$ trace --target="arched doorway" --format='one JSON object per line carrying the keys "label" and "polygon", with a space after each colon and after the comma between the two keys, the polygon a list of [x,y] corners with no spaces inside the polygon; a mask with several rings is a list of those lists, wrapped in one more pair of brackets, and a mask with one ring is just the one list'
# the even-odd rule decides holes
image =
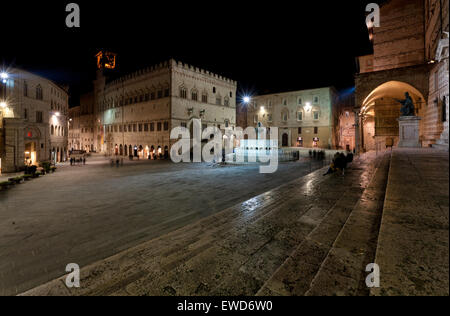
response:
{"label": "arched doorway", "polygon": [[[416,115],[419,115],[420,111],[426,105],[426,100],[421,92],[411,85],[407,83],[399,81],[390,81],[382,84],[369,93],[363,102],[360,114],[360,145],[363,151],[377,150],[385,148],[387,143],[392,141],[397,146],[399,139],[399,130],[398,119],[400,115],[401,104],[397,100],[404,100],[406,91],[410,95],[413,100],[415,107]],[[423,127],[420,133],[423,136]]]}
{"label": "arched doorway", "polygon": [[287,133],[283,133],[282,138],[282,147],[288,147],[289,145],[289,135]]}
{"label": "arched doorway", "polygon": [[120,144],[119,149],[119,155],[122,156],[123,156],[123,146],[124,145]]}
{"label": "arched doorway", "polygon": [[124,156],[127,156],[128,154],[128,147],[125,143],[124,148]]}
{"label": "arched doorway", "polygon": [[24,135],[25,137],[24,142],[25,146],[24,159],[25,165],[37,165],[41,159],[47,159],[49,158],[41,157],[40,152],[40,148],[41,144],[40,142],[41,134],[39,129],[34,127],[26,127],[24,131]]}

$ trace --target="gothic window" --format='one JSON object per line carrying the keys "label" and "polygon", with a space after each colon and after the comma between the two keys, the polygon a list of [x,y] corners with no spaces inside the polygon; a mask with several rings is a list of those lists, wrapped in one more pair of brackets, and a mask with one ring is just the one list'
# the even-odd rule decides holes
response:
{"label": "gothic window", "polygon": [[155,129],[154,123],[150,123],[150,130],[152,133]]}
{"label": "gothic window", "polygon": [[195,101],[198,101],[198,92],[196,90],[192,90],[191,95],[191,99]]}
{"label": "gothic window", "polygon": [[187,99],[187,93],[186,88],[182,87],[180,87],[180,98],[185,99]]}
{"label": "gothic window", "polygon": [[169,129],[169,124],[166,120],[166,122],[164,122],[164,131],[168,131]]}
{"label": "gothic window", "polygon": [[303,121],[303,111],[298,111],[297,114],[297,121]]}
{"label": "gothic window", "polygon": [[216,99],[216,105],[221,105],[222,103],[222,98],[219,96],[217,96]]}
{"label": "gothic window", "polygon": [[55,126],[51,125],[51,135],[54,135],[54,127]]}
{"label": "gothic window", "polygon": [[162,98],[163,96],[163,92],[161,88],[159,91],[158,89],[157,95],[158,99]]}
{"label": "gothic window", "polygon": [[208,103],[208,95],[205,93],[203,93],[202,96],[202,102],[204,103]]}
{"label": "gothic window", "polygon": [[157,124],[157,131],[161,131],[162,129],[162,124],[163,123],[159,122]]}

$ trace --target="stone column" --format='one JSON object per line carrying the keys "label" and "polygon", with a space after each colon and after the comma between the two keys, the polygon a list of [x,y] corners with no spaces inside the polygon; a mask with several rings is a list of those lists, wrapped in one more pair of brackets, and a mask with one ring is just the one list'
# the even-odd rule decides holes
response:
{"label": "stone column", "polygon": [[420,148],[421,146],[419,139],[419,126],[421,118],[416,116],[403,116],[398,119],[399,125],[399,142],[398,147],[403,148]]}

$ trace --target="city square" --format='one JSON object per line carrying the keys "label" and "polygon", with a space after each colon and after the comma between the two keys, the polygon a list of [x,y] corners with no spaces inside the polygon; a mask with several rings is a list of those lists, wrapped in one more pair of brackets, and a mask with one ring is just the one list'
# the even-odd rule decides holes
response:
{"label": "city square", "polygon": [[[0,199],[0,296],[129,296],[166,297],[174,311],[216,312],[282,310],[278,297],[319,296],[449,296],[449,0],[384,0],[377,3],[364,0],[346,4],[333,2],[320,18],[326,31],[316,25],[320,4],[304,4],[301,16],[287,3],[261,9],[264,15],[242,7],[248,18],[239,23],[226,22],[235,11],[230,7],[219,9],[213,37],[201,33],[207,23],[196,18],[196,6],[175,10],[156,3],[179,30],[176,36],[160,26],[158,18],[147,20],[147,3],[139,11],[131,4],[119,9],[98,4],[71,3],[61,7],[33,3],[34,11],[58,17],[61,26],[55,27],[51,18],[36,25],[41,35],[0,49]],[[234,36],[244,30],[252,35],[237,50]],[[23,24],[32,23],[30,12],[10,5],[24,17]],[[241,297],[239,302],[212,300]],[[31,54],[29,47],[43,47]],[[125,15],[127,23],[117,23]],[[63,53],[54,51],[59,44]]]}

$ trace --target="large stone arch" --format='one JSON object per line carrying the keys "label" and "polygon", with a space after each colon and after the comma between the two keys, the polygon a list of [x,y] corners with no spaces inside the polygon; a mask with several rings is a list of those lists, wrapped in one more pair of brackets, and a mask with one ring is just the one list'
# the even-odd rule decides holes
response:
{"label": "large stone arch", "polygon": [[356,108],[362,108],[364,101],[375,89],[384,84],[392,81],[405,83],[409,85],[419,92],[424,97],[425,101],[428,99],[429,89],[429,77],[430,65],[420,65],[418,66],[413,66],[404,68],[382,71],[358,74],[355,79],[356,89],[355,94]]}
{"label": "large stone arch", "polygon": [[371,150],[382,149],[388,141],[394,140],[395,145],[398,141],[398,124],[397,119],[400,115],[400,105],[395,99],[405,99],[405,92],[408,92],[412,97],[416,107],[416,114],[427,104],[429,92],[429,79],[430,65],[420,65],[389,70],[358,74],[355,79],[355,103],[356,111],[360,113],[356,139],[357,150]]}

